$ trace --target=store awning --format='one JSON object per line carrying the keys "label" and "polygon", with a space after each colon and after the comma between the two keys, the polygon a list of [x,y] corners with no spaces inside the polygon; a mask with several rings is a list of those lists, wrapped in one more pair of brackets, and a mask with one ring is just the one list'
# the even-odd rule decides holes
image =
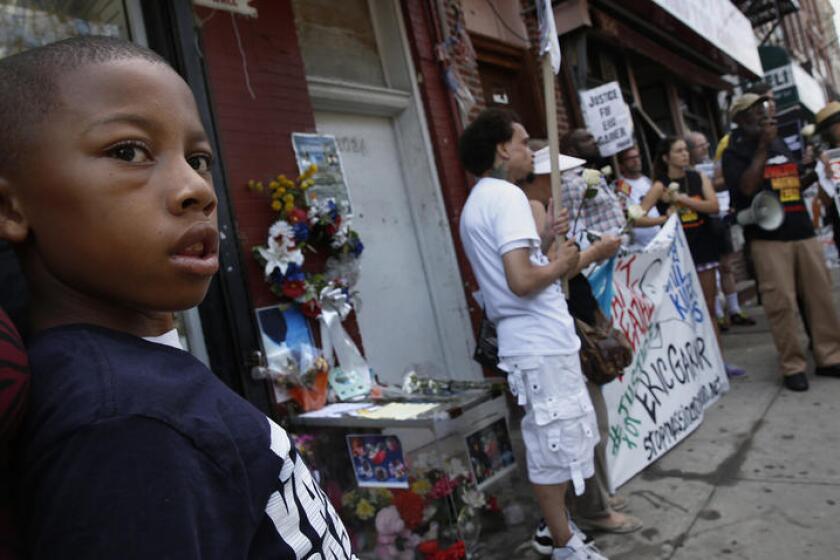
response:
{"label": "store awning", "polygon": [[757,44],[750,20],[729,0],[705,0],[701,2],[687,2],[683,0],[654,0],[652,1],[681,21],[715,47],[727,54],[752,73],[760,75],[763,71],[757,48]]}
{"label": "store awning", "polygon": [[627,25],[661,47],[717,76],[732,74],[748,79],[756,79],[764,74],[757,49],[757,42],[750,20],[729,0],[589,0],[592,4],[617,21],[626,21]]}

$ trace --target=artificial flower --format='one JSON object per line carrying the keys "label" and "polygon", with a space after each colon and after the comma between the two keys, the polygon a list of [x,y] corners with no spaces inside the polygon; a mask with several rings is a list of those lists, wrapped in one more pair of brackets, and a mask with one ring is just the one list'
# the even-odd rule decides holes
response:
{"label": "artificial flower", "polygon": [[413,482],[410,487],[411,491],[416,494],[422,496],[426,495],[430,491],[432,487],[431,483],[425,478],[421,478]]}
{"label": "artificial flower", "polygon": [[582,175],[583,179],[587,186],[596,186],[600,184],[601,178],[601,174],[598,170],[590,169],[584,169]]}
{"label": "artificial flower", "polygon": [[304,294],[306,290],[305,282],[300,280],[285,280],[281,286],[282,294],[291,299],[297,298]]}
{"label": "artificial flower", "polygon": [[484,494],[476,488],[464,488],[462,491],[462,502],[467,506],[474,509],[479,509],[484,507],[487,502]]}
{"label": "artificial flower", "polygon": [[283,207],[282,203],[278,200],[273,200],[271,204],[271,208],[276,211],[280,211]]}
{"label": "artificial flower", "polygon": [[632,204],[627,209],[627,217],[628,221],[634,222],[645,215],[643,208],[638,204]]}
{"label": "artificial flower", "polygon": [[423,518],[424,502],[421,496],[411,491],[395,491],[393,494],[393,503],[399,512],[400,516],[408,529],[413,530],[423,522]]}
{"label": "artificial flower", "polygon": [[376,511],[367,499],[361,499],[356,506],[355,511],[356,516],[361,520],[367,520],[371,518],[375,515]]}
{"label": "artificial flower", "polygon": [[609,165],[605,165],[607,166],[602,167],[600,171],[603,176],[608,177],[612,176],[613,172],[612,167]]}
{"label": "artificial flower", "polygon": [[294,232],[291,226],[283,220],[279,220],[270,227],[267,247],[258,247],[258,254],[266,262],[264,273],[267,278],[271,276],[275,269],[279,269],[281,274],[285,274],[290,264],[302,265],[304,258],[300,250],[295,247]]}

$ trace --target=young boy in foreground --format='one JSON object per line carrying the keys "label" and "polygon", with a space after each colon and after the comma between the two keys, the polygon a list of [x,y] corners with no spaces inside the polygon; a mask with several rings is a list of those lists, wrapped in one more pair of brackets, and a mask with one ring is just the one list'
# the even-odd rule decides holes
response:
{"label": "young boy in foreground", "polygon": [[155,53],[120,40],[89,36],[62,41],[0,60],[0,237],[15,243],[31,294],[29,355],[32,373],[30,406],[23,430],[19,455],[26,538],[32,558],[354,558],[345,528],[281,428],[227,388],[200,362],[179,347],[171,313],[200,304],[218,267],[217,201],[211,179],[212,153],[188,85]]}
{"label": "young boy in foreground", "polygon": [[584,382],[579,359],[580,344],[560,283],[560,279],[575,272],[579,258],[578,248],[570,240],[558,245],[556,259],[550,262],[544,254],[557,234],[569,228],[553,222],[553,211],[543,232],[538,233],[527,197],[515,184],[533,172],[533,154],[528,146],[528,133],[514,114],[498,109],[488,109],[480,114],[464,131],[459,142],[460,158],[465,168],[480,180],[472,188],[461,215],[460,233],[464,249],[480,287],[486,316],[496,325],[501,369],[507,371],[509,386],[525,410],[521,428],[526,448],[529,479],[551,535],[553,560],[607,560],[585,542],[569,521],[564,503],[567,485],[571,480],[578,495],[584,491],[584,480],[594,474],[593,449],[599,438],[594,410]]}

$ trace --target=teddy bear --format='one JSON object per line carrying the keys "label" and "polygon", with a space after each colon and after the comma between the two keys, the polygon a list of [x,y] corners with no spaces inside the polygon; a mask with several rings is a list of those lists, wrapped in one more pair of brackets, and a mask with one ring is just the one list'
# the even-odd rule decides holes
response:
{"label": "teddy bear", "polygon": [[[377,545],[375,550],[376,558],[380,560],[415,560],[414,550],[420,539],[407,528],[396,507],[392,505],[379,510],[375,519],[375,526],[377,530]],[[398,538],[402,538],[402,551],[397,545]]]}

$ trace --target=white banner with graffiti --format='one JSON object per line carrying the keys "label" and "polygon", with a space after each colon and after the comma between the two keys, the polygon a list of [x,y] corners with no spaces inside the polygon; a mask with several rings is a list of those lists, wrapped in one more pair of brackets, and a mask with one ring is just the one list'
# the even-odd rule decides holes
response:
{"label": "white banner with graffiti", "polygon": [[609,434],[606,451],[610,487],[613,491],[673,447],[701,424],[706,408],[716,401],[729,387],[713,326],[686,241],[678,221],[672,217],[644,252],[616,259],[612,268],[598,271],[590,277],[593,290],[604,308],[608,306],[614,326],[626,334],[634,349],[634,360],[621,377],[603,387],[609,418]]}

